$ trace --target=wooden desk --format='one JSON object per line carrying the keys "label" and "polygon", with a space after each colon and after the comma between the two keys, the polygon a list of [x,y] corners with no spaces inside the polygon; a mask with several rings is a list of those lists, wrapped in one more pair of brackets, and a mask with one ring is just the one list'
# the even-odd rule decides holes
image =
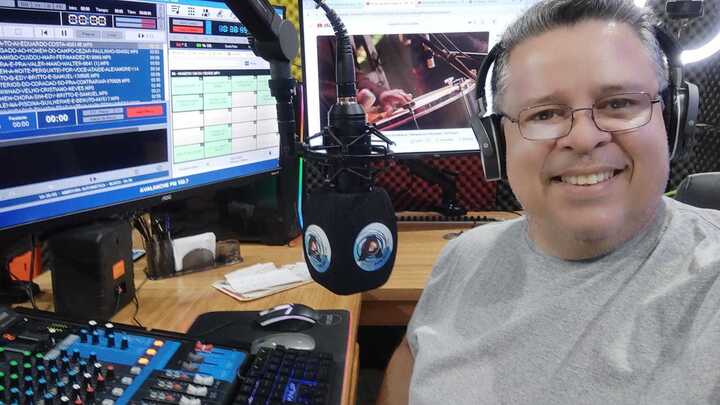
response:
{"label": "wooden desk", "polygon": [[[141,264],[135,272],[135,283],[138,290],[137,295],[140,304],[137,319],[147,328],[184,332],[188,329],[197,316],[203,313],[212,311],[247,310],[261,310],[283,303],[295,302],[305,304],[317,309],[344,309],[350,311],[350,331],[349,342],[353,342],[348,349],[344,373],[343,404],[354,404],[358,365],[356,338],[360,309],[360,294],[349,296],[338,296],[313,283],[257,300],[246,302],[240,302],[214,289],[211,284],[233,269],[242,266],[271,261],[278,265],[293,263],[303,260],[300,247],[243,245],[240,250],[244,260],[242,264],[161,280],[147,280],[144,275]],[[41,287],[43,293],[37,300],[38,309],[52,310],[51,274],[45,273],[35,280]],[[132,324],[135,307],[132,303],[121,310],[112,320],[119,323]]]}

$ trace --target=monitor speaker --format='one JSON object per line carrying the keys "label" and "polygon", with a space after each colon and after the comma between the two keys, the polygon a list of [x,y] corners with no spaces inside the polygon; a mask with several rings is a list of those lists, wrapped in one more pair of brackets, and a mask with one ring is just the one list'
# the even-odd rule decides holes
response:
{"label": "monitor speaker", "polygon": [[119,220],[100,222],[63,231],[49,237],[46,241],[46,252],[49,256],[48,264],[52,272],[52,283],[55,313],[79,319],[90,319],[107,320],[129,303],[135,293],[132,253],[132,230],[128,221]]}

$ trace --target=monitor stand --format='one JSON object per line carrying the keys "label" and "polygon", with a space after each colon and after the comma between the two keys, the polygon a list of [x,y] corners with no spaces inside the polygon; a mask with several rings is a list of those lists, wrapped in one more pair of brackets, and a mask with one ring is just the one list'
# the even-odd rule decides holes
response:
{"label": "monitor stand", "polygon": [[429,183],[439,185],[442,191],[442,204],[432,209],[447,217],[459,217],[467,214],[467,209],[461,205],[457,197],[457,190],[456,179],[458,174],[436,168],[424,162],[417,159],[397,159],[409,169],[411,175],[415,175]]}

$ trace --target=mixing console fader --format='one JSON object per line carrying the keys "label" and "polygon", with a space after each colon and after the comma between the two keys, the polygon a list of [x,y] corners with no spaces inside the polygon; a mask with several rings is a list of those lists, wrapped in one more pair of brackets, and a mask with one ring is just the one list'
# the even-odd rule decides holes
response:
{"label": "mixing console fader", "polygon": [[52,314],[35,311],[16,312],[0,306],[0,404],[39,405],[62,404],[82,405],[87,404],[118,405],[131,404],[154,405],[169,404],[192,405],[218,405],[232,402],[238,371],[246,360],[246,353],[235,349],[219,347],[190,340],[179,334],[151,332],[122,325],[95,322],[81,323],[61,320]]}

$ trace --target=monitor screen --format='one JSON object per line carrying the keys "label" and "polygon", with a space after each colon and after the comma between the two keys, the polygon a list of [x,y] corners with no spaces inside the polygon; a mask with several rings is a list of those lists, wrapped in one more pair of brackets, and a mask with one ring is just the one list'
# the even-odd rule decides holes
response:
{"label": "monitor screen", "polygon": [[268,88],[269,64],[253,54],[248,45],[247,30],[223,3],[196,0],[148,1],[104,0],[0,0],[0,191],[0,230],[221,182],[275,170],[279,167],[279,140],[275,101]]}
{"label": "monitor screen", "polygon": [[[468,123],[468,113],[473,110],[476,73],[489,49],[497,42],[505,27],[525,9],[538,0],[448,0],[434,1],[412,0],[326,0],[327,4],[337,12],[347,28],[355,53],[358,100],[365,108],[369,120],[396,144],[390,148],[397,154],[446,154],[477,151],[478,144]],[[323,11],[315,7],[314,0],[303,0],[302,24],[307,106],[308,133],[316,134],[327,124],[327,111],[335,101],[334,73],[335,69],[333,31]],[[323,142],[319,136],[314,141],[316,146]]]}

